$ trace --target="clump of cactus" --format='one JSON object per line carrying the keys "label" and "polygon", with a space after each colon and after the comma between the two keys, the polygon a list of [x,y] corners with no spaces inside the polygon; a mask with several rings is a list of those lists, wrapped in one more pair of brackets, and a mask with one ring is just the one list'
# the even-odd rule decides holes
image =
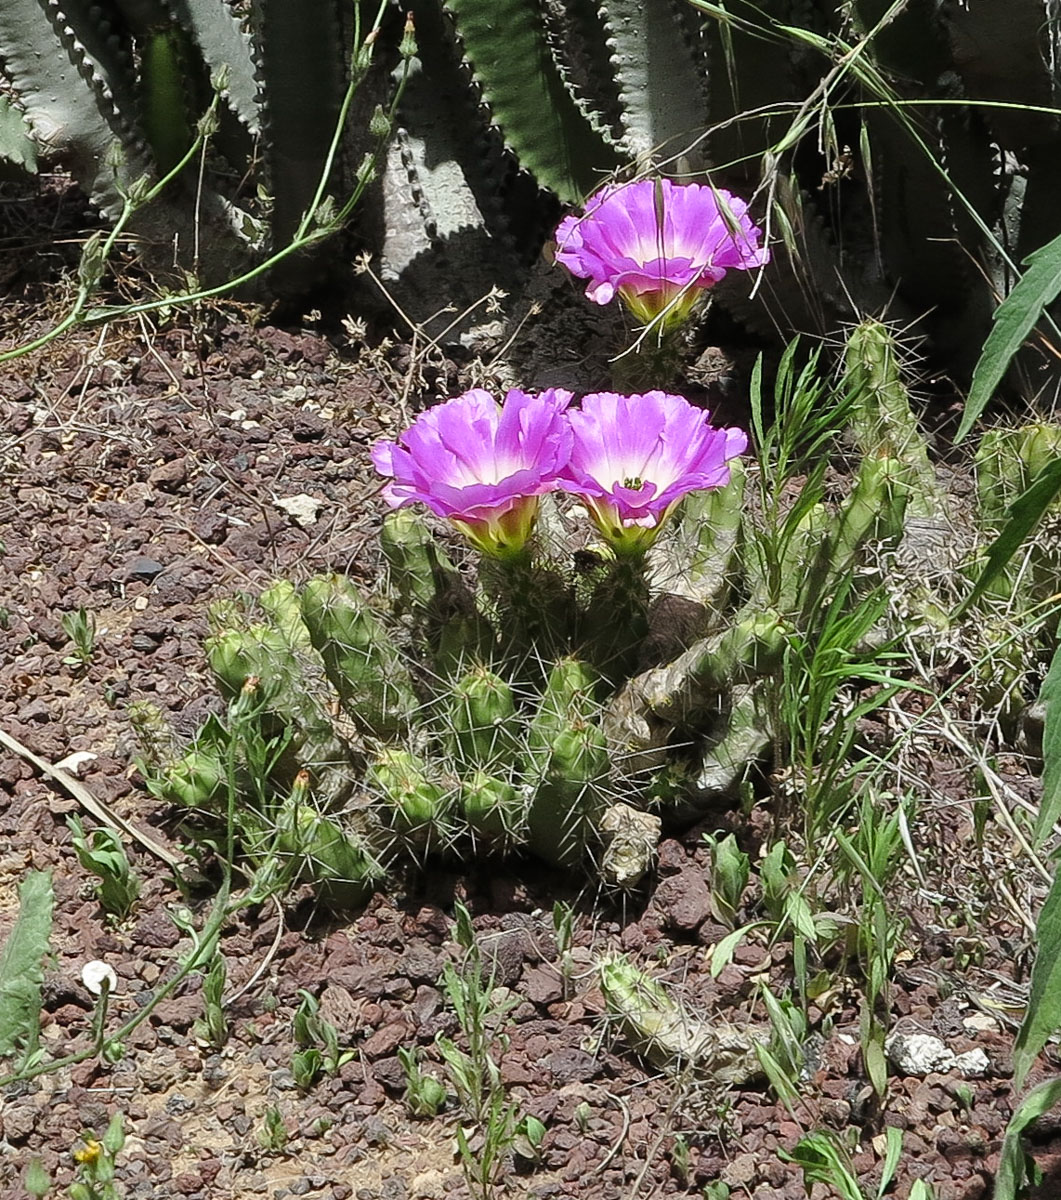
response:
{"label": "clump of cactus", "polygon": [[[225,718],[210,717],[190,746],[175,750],[146,737],[144,767],[151,792],[214,820],[228,812],[247,860],[287,880],[309,882],[333,905],[356,903],[400,863],[523,850],[558,868],[588,867],[608,887],[634,888],[650,868],[663,823],[690,822],[736,796],[751,767],[782,742],[774,701],[778,676],[798,645],[813,644],[823,621],[903,575],[889,569],[905,539],[908,514],[934,512],[942,500],[886,328],[869,321],[853,332],[843,377],[830,389],[813,358],[800,370],[793,350],[784,359],[775,391],[805,429],[818,462],[795,498],[778,505],[779,486],[807,459],[794,457],[793,444],[767,440],[758,469],[731,463],[729,485],[689,493],[676,517],[643,545],[644,525],[613,528],[600,508],[601,543],[576,544],[572,506],[563,496],[534,496],[527,511],[472,523],[453,519],[484,552],[480,580],[455,566],[427,517],[401,505],[385,517],[381,537],[386,580],[372,593],[336,574],[312,578],[299,588],[280,580],[249,603],[216,605],[207,657],[230,708]],[[1048,448],[1041,430],[988,438],[981,451],[981,491],[988,526]],[[846,494],[833,501],[823,487],[825,465],[846,426],[861,454]],[[397,443],[376,456],[396,470],[391,502],[404,498]],[[1030,569],[1007,587],[1046,586],[1044,573]],[[526,590],[553,598],[529,614]],[[530,530],[525,544],[513,550],[512,529]],[[907,606],[932,600],[910,587]],[[881,631],[865,630],[871,652]]]}

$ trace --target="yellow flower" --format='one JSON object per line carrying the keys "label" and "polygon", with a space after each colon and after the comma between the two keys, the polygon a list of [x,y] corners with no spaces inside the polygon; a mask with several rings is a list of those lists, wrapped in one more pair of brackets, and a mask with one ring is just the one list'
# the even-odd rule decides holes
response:
{"label": "yellow flower", "polygon": [[94,1165],[101,1157],[103,1150],[102,1144],[91,1137],[85,1137],[85,1144],[82,1148],[74,1150],[74,1158],[78,1163],[86,1165]]}

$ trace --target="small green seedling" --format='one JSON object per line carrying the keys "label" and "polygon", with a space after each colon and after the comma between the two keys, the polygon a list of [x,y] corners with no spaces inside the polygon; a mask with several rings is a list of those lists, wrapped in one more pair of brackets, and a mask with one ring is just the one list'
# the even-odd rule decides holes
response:
{"label": "small green seedling", "polygon": [[529,1163],[538,1163],[541,1158],[541,1151],[546,1131],[545,1125],[536,1117],[526,1114],[515,1127],[513,1138],[513,1150],[518,1157]]}
{"label": "small green seedling", "polygon": [[40,1159],[32,1159],[23,1175],[23,1185],[27,1194],[37,1200],[42,1200],[47,1195],[51,1188],[51,1179]]}
{"label": "small green seedling", "polygon": [[689,1141],[680,1133],[675,1136],[670,1152],[671,1168],[676,1179],[682,1187],[688,1187],[692,1177]]}
{"label": "small green seedling", "polygon": [[411,1117],[435,1117],[444,1104],[447,1095],[445,1086],[434,1076],[423,1072],[420,1067],[416,1050],[403,1047],[398,1047],[397,1056],[404,1070],[406,1081],[404,1100]]}
{"label": "small green seedling", "polygon": [[300,1002],[293,1018],[293,1031],[295,1040],[299,1048],[292,1057],[292,1071],[298,1088],[309,1090],[322,1073],[334,1077],[345,1064],[356,1056],[353,1050],[340,1050],[338,1029],[320,1013],[319,1001],[307,990],[299,989]]}
{"label": "small green seedling", "polygon": [[72,652],[63,659],[64,664],[83,670],[90,666],[95,653],[96,623],[94,613],[80,606],[78,609],[61,615],[60,620],[63,629],[73,646]]}
{"label": "small green seedling", "polygon": [[140,880],[134,873],[120,837],[110,828],[100,827],[87,836],[79,818],[72,816],[67,821],[76,853],[81,866],[96,875],[100,881],[96,888],[97,899],[105,911],[116,920],[121,920],[129,915],[140,893]]}
{"label": "small green seedling", "polygon": [[257,1133],[257,1139],[259,1144],[267,1154],[284,1154],[290,1139],[290,1134],[278,1105],[272,1104],[266,1107],[263,1113],[261,1125]]}
{"label": "small green seedling", "polygon": [[716,917],[724,924],[732,928],[737,925],[737,914],[750,874],[750,857],[738,847],[735,836],[731,833],[722,839],[706,833],[704,839],[711,849],[712,863],[712,904]]}
{"label": "small green seedling", "polygon": [[204,1016],[194,1022],[194,1032],[197,1037],[208,1044],[214,1050],[221,1050],[228,1038],[228,1023],[224,1008],[223,999],[227,975],[224,957],[215,949],[213,959],[203,979],[203,988]]}

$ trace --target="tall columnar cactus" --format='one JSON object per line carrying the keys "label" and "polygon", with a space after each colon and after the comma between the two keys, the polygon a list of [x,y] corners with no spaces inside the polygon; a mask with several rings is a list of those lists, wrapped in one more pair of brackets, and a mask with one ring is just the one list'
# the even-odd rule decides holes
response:
{"label": "tall columnar cactus", "polygon": [[[400,118],[402,150],[394,150],[394,185],[424,210],[426,223],[419,240],[400,221],[390,261],[418,269],[432,251],[447,256],[451,273],[475,272],[486,246],[517,245],[513,264],[536,250],[555,218],[555,199],[578,205],[609,176],[653,168],[683,179],[707,171],[716,185],[765,196],[776,258],[767,283],[753,291],[745,277],[727,279],[716,289],[719,300],[763,332],[814,329],[830,335],[838,321],[884,311],[935,336],[952,372],[970,372],[998,298],[1010,290],[1027,255],[1056,236],[1057,123],[1042,112],[1056,94],[1057,27],[1047,0],[1015,0],[1011,5],[910,4],[895,12],[886,0],[826,5],[806,0],[549,0],[449,0],[420,0],[414,11],[421,35],[422,91],[442,99],[430,108],[412,102]],[[463,112],[466,142],[457,148],[441,105]],[[525,184],[527,175],[550,195],[536,205]]]}
{"label": "tall columnar cactus", "polygon": [[[373,57],[372,44],[384,6],[371,0],[294,7],[274,0],[253,0],[249,17],[239,18],[227,0],[66,0],[43,7],[34,0],[6,0],[0,8],[0,65],[38,155],[66,165],[103,214],[114,220],[145,185],[176,168],[192,147],[214,92],[224,101],[208,128],[212,152],[184,171],[171,188],[134,218],[143,245],[161,247],[171,261],[175,244],[182,267],[216,284],[240,274],[313,228],[304,221],[318,194],[333,198],[332,214],[366,183],[372,167],[361,159],[381,138],[370,127],[371,102],[364,85]],[[288,287],[306,285],[305,255],[301,266],[286,264]],[[0,157],[18,157],[19,139],[0,135]],[[251,192],[237,193],[231,181],[243,179],[269,198],[262,206]]]}
{"label": "tall columnar cactus", "polygon": [[[654,167],[678,178],[710,171],[712,181],[745,194],[762,191],[777,249],[768,287],[728,278],[716,294],[738,314],[760,328],[832,330],[837,319],[872,310],[923,322],[959,372],[970,369],[997,298],[1009,292],[1027,255],[1057,236],[1058,124],[1046,111],[1056,98],[1057,25],[1047,0],[993,4],[921,3],[895,10],[884,0],[825,5],[803,0],[413,0],[416,46],[395,11],[376,44],[417,56],[389,155],[376,243],[391,283],[416,282],[429,259],[446,264],[435,281],[467,279],[471,300],[533,258],[565,205],[579,205],[611,175]],[[369,0],[296,6],[274,0],[255,0],[239,22],[227,0],[62,0],[42,8],[35,0],[6,0],[0,8],[0,58],[16,107],[2,100],[0,156],[25,165],[46,154],[66,163],[98,206],[113,218],[142,180],[174,165],[191,144],[212,88],[224,97],[203,180],[195,170],[141,222],[141,238],[192,245],[194,228],[205,251],[195,269],[219,278],[309,232],[304,217],[326,172],[328,191],[344,197],[374,174],[361,155],[390,129],[388,120],[369,121],[373,98],[361,87],[362,113],[344,107],[346,84],[364,80],[374,49],[364,38],[387,6]],[[227,171],[210,169],[219,154],[237,180],[260,161],[264,205],[229,189]],[[331,132],[342,122],[347,132],[332,155]]]}

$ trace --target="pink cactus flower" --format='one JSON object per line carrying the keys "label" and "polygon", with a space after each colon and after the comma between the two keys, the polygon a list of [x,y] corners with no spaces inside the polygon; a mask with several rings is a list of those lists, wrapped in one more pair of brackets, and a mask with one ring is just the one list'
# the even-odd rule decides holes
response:
{"label": "pink cactus flower", "polygon": [[449,519],[481,551],[500,558],[516,557],[523,551],[537,516],[540,495],[557,487],[557,476],[569,457],[573,436],[565,416],[573,393],[560,389],[549,389],[537,396],[510,389],[501,406],[484,390],[474,389],[423,412],[396,442],[380,441],[372,448],[372,460],[379,473],[390,478],[382,493],[392,508],[420,501],[437,515]]}
{"label": "pink cactus flower", "polygon": [[727,462],[747,449],[747,435],[737,428],[720,429],[710,426],[708,413],[679,396],[653,391],[641,395],[625,396],[608,392],[584,396],[579,410],[572,410],[566,415],[574,436],[570,456],[559,485],[582,499],[605,540],[620,554],[639,554],[647,550],[681,498],[690,492],[724,486],[731,476]]}
{"label": "pink cactus flower", "polygon": [[687,318],[703,290],[722,280],[727,271],[759,268],[770,261],[770,251],[761,245],[762,231],[748,218],[746,202],[728,192],[699,184],[677,184],[668,179],[646,180],[606,187],[588,199],[583,215],[565,217],[556,230],[556,259],[575,275],[590,280],[585,295],[597,304],[608,304],[617,293],[634,316],[646,325],[659,318],[664,329],[677,326]]}

